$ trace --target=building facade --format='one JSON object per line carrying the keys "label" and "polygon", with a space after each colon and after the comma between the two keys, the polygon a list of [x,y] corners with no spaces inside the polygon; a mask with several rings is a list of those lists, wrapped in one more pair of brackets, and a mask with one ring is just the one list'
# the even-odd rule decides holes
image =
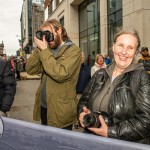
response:
{"label": "building facade", "polygon": [[34,37],[37,30],[39,30],[40,26],[43,24],[44,20],[44,8],[42,4],[34,3],[32,5],[32,34],[33,48],[35,46],[34,41]]}
{"label": "building facade", "polygon": [[150,0],[45,0],[44,5],[45,11],[44,9],[45,20],[49,19],[54,18],[58,20],[63,24],[67,31],[69,36],[74,43],[78,45],[85,54],[86,58],[85,59],[87,64],[90,57],[94,60],[96,53],[100,53],[104,55],[108,54],[111,50],[113,42],[113,38],[115,34],[119,29],[124,28],[130,28],[128,27],[134,28],[138,31],[141,39],[141,46],[147,46],[150,50],[150,42],[149,38],[150,32],[149,28],[150,20]]}
{"label": "building facade", "polygon": [[41,0],[23,0],[23,4],[22,9],[20,21],[21,27],[21,35],[22,47],[22,51],[26,53],[26,54],[30,54],[32,52],[34,45],[34,39],[35,33],[43,23],[44,19],[44,7]]}

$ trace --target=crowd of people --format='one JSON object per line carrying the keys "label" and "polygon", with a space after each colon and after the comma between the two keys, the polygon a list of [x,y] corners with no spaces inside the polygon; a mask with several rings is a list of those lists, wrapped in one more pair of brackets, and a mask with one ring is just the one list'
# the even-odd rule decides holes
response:
{"label": "crowd of people", "polygon": [[13,103],[16,92],[16,88],[17,82],[15,81],[20,80],[21,80],[20,73],[21,71],[25,71],[25,59],[23,57],[17,58],[13,56],[8,57],[6,54],[1,54],[0,57],[0,116],[7,117],[8,113],[10,110]]}
{"label": "crowd of people", "polygon": [[3,54],[0,56],[0,60],[1,59],[5,60],[11,64],[11,70],[14,71],[16,78],[16,80],[21,80],[21,78],[20,73],[25,71],[26,59],[25,57],[19,56],[20,57],[10,56],[9,57],[5,54]]}
{"label": "crowd of people", "polygon": [[[85,56],[81,49],[72,42],[68,36],[65,28],[56,20],[52,19],[44,22],[34,39],[36,46],[37,46],[26,62],[23,58],[17,59],[11,58],[10,61],[12,73],[14,69],[18,80],[20,80],[20,71],[25,70],[31,75],[42,74],[40,84],[36,94],[33,115],[33,119],[36,121],[41,121],[41,124],[69,130],[72,130],[74,122],[78,120],[79,124],[83,129],[84,133],[92,134],[105,137],[150,144],[150,97],[149,99],[150,91],[150,56],[147,47],[142,47],[141,52],[141,57],[137,62],[135,59],[140,47],[140,39],[138,34],[134,29],[126,30],[122,30],[115,35],[113,42],[112,50],[113,54],[113,58],[110,58],[109,55],[96,54],[94,66],[85,63]],[[1,111],[5,113],[9,109],[3,109],[1,104]],[[17,85],[14,81],[12,85],[13,86]],[[13,93],[12,100],[15,93],[13,89]],[[13,103],[11,99],[9,103]],[[1,73],[2,76],[5,73]]]}

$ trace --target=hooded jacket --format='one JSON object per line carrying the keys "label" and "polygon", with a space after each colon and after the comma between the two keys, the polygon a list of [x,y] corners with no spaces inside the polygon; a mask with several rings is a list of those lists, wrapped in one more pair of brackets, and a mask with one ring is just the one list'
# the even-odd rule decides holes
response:
{"label": "hooded jacket", "polygon": [[[96,72],[91,79],[78,103],[78,117],[81,112],[84,106],[91,110],[92,112],[97,111],[101,111],[100,109],[98,110],[93,109],[93,105],[95,100],[99,93],[100,93],[107,83],[108,89],[106,93],[108,98],[107,113],[112,115],[114,124],[112,126],[108,126],[108,137],[120,139],[130,141],[134,141],[144,143],[149,143],[150,135],[150,76],[145,70],[142,64],[136,64],[132,63],[120,76],[116,77],[111,84],[111,80],[112,72],[114,68],[114,64],[112,64],[105,69],[101,69]],[[107,82],[110,81],[110,84]]]}
{"label": "hooded jacket", "polygon": [[15,75],[13,71],[11,69],[11,64],[8,62],[4,60],[0,60],[0,111],[5,112],[9,111],[12,105],[16,91],[16,84]]}
{"label": "hooded jacket", "polygon": [[78,78],[79,73],[81,64],[81,50],[74,44],[70,44],[72,45],[65,45],[60,48],[59,52],[55,55],[53,55],[51,49],[47,48],[48,49],[45,49],[39,53],[38,49],[36,49],[27,61],[26,67],[27,73],[33,75],[41,73],[43,74],[42,76],[41,83],[38,89],[36,94],[34,110],[33,115],[33,119],[37,121],[41,120],[40,119],[40,115],[41,97],[43,85],[46,83],[46,92],[47,114],[47,119],[48,125],[56,127],[63,128],[72,124],[76,120],[77,114],[76,110],[77,104],[76,85]]}

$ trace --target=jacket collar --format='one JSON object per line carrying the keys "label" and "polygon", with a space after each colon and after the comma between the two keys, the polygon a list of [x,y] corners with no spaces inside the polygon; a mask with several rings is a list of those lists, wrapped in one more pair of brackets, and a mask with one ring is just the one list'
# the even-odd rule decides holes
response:
{"label": "jacket collar", "polygon": [[53,56],[55,57],[53,58],[57,58],[63,56],[63,54],[66,50],[68,48],[72,45],[73,45],[73,42],[71,41],[66,41],[60,48],[57,54]]}
{"label": "jacket collar", "polygon": [[[122,74],[136,70],[144,69],[144,67],[142,63],[138,63],[138,65],[134,60],[123,72]],[[113,63],[109,65],[106,69],[107,72],[110,77],[112,76],[113,71],[115,67],[115,62],[113,62]]]}

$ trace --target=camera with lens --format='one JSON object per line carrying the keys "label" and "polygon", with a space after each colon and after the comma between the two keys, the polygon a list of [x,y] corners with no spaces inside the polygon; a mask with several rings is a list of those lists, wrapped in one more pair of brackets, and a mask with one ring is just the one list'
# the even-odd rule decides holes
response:
{"label": "camera with lens", "polygon": [[51,31],[46,30],[46,31],[45,31],[40,30],[36,31],[36,38],[40,39],[38,40],[43,40],[43,36],[45,35],[45,40],[48,42],[50,42],[54,40],[54,36],[53,33],[49,32]]}
{"label": "camera with lens", "polygon": [[98,112],[89,113],[91,114],[86,114],[83,119],[83,123],[85,127],[90,127],[97,128],[101,127],[101,124],[99,119],[99,115],[103,115],[101,116],[103,117],[105,122],[108,126],[112,126],[113,124],[113,119],[111,115],[109,115],[105,112],[101,111],[102,112],[96,111]]}

